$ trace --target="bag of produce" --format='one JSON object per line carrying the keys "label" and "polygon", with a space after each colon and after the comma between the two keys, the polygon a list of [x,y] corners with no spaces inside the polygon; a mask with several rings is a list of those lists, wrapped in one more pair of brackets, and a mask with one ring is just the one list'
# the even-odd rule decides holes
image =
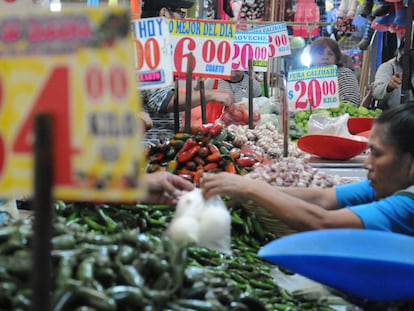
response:
{"label": "bag of produce", "polygon": [[319,134],[337,136],[357,140],[366,140],[366,138],[357,135],[353,135],[349,132],[348,128],[348,124],[349,114],[345,114],[337,117],[330,117],[323,113],[316,113],[311,115],[308,124],[308,134]]}
{"label": "bag of produce", "polygon": [[215,196],[206,201],[202,195],[201,188],[196,188],[188,192],[181,196],[177,204],[174,216],[167,229],[167,233],[172,239],[178,243],[199,245],[231,255],[231,216],[220,196]]}
{"label": "bag of produce", "polygon": [[[242,101],[225,107],[223,113],[220,118],[220,122],[227,126],[232,124],[239,125],[249,125],[249,116],[248,103]],[[258,109],[253,109],[252,119],[254,127],[260,119],[260,113]]]}

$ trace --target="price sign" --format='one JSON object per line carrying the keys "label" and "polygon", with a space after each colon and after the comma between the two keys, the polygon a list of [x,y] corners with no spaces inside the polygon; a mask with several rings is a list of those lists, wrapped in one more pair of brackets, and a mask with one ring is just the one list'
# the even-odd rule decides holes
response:
{"label": "price sign", "polygon": [[268,61],[269,37],[267,34],[257,32],[248,31],[244,32],[236,32],[234,40],[234,52],[232,64],[232,70],[239,70],[248,71],[248,63],[249,59],[252,59],[253,71],[265,72],[267,71]]}
{"label": "price sign", "polygon": [[287,88],[288,90],[288,104],[291,111],[307,109],[326,108],[339,107],[338,85],[337,78],[337,65],[332,65],[330,66],[314,67],[289,71],[288,76]]}
{"label": "price sign", "polygon": [[282,22],[277,22],[279,23],[275,23],[254,28],[253,30],[256,32],[261,32],[269,35],[269,53],[268,57],[271,58],[283,56],[291,54],[291,50],[290,45],[286,23]]}
{"label": "price sign", "polygon": [[224,79],[229,78],[231,70],[231,61],[233,53],[233,46],[235,30],[235,24],[230,22],[189,19],[184,20],[180,19],[171,19],[169,22],[169,28],[174,48],[173,56],[174,74],[181,76],[185,76],[188,62],[191,52],[194,57],[193,60],[192,75],[202,77]]}
{"label": "price sign", "polygon": [[8,10],[17,9],[22,9],[24,10],[25,8],[33,6],[33,2],[29,0],[0,0],[0,9],[10,9]]}
{"label": "price sign", "polygon": [[141,128],[138,123],[137,114],[140,104],[136,93],[134,73],[131,69],[134,63],[130,37],[128,12],[120,8],[113,7],[104,9],[90,8],[79,11],[68,10],[56,15],[41,11],[19,16],[0,16],[0,24],[9,26],[0,29],[0,128],[0,197],[11,197],[18,195],[32,196],[33,187],[33,117],[38,112],[46,112],[52,115],[54,167],[54,185],[53,194],[55,198],[69,200],[129,201],[138,199],[143,193],[140,171],[144,168],[144,160],[140,146]]}
{"label": "price sign", "polygon": [[146,19],[135,20],[131,22],[131,27],[134,40],[135,64],[137,83],[140,89],[146,89],[163,87],[172,84],[173,80],[172,57],[172,49],[167,20],[163,18],[144,18]]}

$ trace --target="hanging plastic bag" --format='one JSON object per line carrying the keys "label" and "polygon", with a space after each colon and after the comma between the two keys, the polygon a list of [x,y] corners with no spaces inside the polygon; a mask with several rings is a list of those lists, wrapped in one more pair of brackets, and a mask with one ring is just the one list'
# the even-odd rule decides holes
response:
{"label": "hanging plastic bag", "polygon": [[231,254],[231,216],[220,196],[215,196],[206,201],[203,197],[201,189],[195,187],[195,189],[181,196],[177,204],[175,214],[165,233],[178,243],[189,244],[193,244],[206,247],[227,254]]}
{"label": "hanging plastic bag", "polygon": [[231,254],[231,216],[221,197],[217,195],[207,200],[203,211],[200,218],[199,237],[199,245],[202,246],[219,251],[226,254]]}
{"label": "hanging plastic bag", "polygon": [[[221,117],[220,122],[226,126],[233,124],[238,125],[249,125],[249,119],[248,102],[242,101],[241,102],[235,103],[225,108]],[[260,114],[259,110],[253,107],[253,112],[252,116],[253,122],[253,127],[255,127],[257,123],[260,119]]]}

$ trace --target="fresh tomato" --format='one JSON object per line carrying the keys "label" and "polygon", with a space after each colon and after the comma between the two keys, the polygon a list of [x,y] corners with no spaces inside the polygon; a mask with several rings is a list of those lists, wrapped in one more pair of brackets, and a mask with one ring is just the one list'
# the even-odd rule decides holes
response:
{"label": "fresh tomato", "polygon": [[256,110],[254,110],[252,116],[253,121],[259,121],[260,119],[260,112]]}
{"label": "fresh tomato", "polygon": [[234,110],[232,114],[232,117],[236,122],[244,120],[243,119],[243,111],[239,110]]}
{"label": "fresh tomato", "polygon": [[233,119],[231,114],[229,112],[225,111],[221,117],[220,121],[227,125],[228,125],[232,123],[233,123]]}
{"label": "fresh tomato", "polygon": [[244,124],[247,124],[249,123],[249,114],[247,110],[243,110],[243,116],[242,120],[246,123]]}

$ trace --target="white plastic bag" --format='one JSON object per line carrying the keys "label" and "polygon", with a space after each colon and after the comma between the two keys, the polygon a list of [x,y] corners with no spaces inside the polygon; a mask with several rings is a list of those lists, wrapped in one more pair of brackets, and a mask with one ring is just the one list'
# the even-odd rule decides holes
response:
{"label": "white plastic bag", "polygon": [[182,195],[177,204],[175,214],[165,233],[170,236],[173,240],[179,243],[195,244],[202,246],[228,254],[231,254],[231,216],[220,196],[215,196],[206,201],[203,197],[201,189],[197,188]]}
{"label": "white plastic bag", "polygon": [[206,201],[205,206],[200,218],[200,228],[199,245],[222,252],[226,254],[231,254],[231,216],[221,197],[216,195]]}
{"label": "white plastic bag", "polygon": [[348,129],[348,124],[349,114],[345,114],[337,117],[330,117],[323,113],[316,113],[310,115],[308,126],[308,134],[320,134],[337,136],[356,140],[361,141],[366,141],[367,139],[361,136],[351,134]]}

